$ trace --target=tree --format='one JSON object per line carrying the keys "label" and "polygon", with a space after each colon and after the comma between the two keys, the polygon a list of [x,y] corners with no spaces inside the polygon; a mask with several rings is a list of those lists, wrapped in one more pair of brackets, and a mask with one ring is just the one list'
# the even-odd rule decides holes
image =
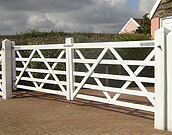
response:
{"label": "tree", "polygon": [[151,32],[151,23],[150,19],[146,16],[149,14],[146,13],[143,17],[141,21],[141,26],[137,28],[139,29],[136,30],[136,33],[143,34],[150,34]]}

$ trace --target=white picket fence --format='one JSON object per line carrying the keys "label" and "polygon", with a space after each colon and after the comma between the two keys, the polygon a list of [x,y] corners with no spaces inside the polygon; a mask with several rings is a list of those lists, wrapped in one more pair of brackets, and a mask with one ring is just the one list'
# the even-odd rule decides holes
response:
{"label": "white picket fence", "polygon": [[[2,46],[2,80],[1,78],[2,85],[0,93],[3,99],[12,98],[12,89],[24,89],[66,96],[67,100],[74,100],[77,98],[94,101],[127,107],[146,111],[155,112],[155,128],[160,129],[167,129],[172,131],[172,106],[171,108],[172,100],[172,92],[170,91],[171,85],[169,82],[171,77],[170,76],[171,70],[170,57],[172,49],[170,46],[172,37],[172,33],[163,27],[162,29],[156,31],[156,37],[155,41],[139,41],[117,42],[86,43],[74,43],[73,38],[67,38],[65,44],[37,45],[22,45],[18,46],[13,44],[15,43],[4,39]],[[148,48],[152,48],[152,49],[145,59],[141,60],[136,59],[130,60],[123,59],[118,51],[119,47],[120,49],[131,48],[139,48],[143,49]],[[117,65],[127,72],[125,75],[115,74],[110,72],[98,71],[99,67],[106,67],[107,65],[114,66],[114,70]],[[155,67],[155,77],[138,76],[143,71],[145,67]],[[122,82],[124,83],[119,87],[104,84],[110,80],[115,81],[115,83]],[[155,84],[155,94],[153,91],[149,91],[144,85],[144,83]],[[90,50],[95,50],[94,57],[84,54]],[[123,95],[128,95],[132,97],[132,99],[125,100],[120,97]],[[138,87],[137,91],[129,86],[134,82]],[[144,102],[134,101],[135,97],[144,98]],[[109,54],[112,56],[111,59],[105,57]],[[131,66],[138,66],[134,71]],[[78,69],[77,64],[84,68]],[[153,61],[154,57],[156,61]],[[91,84],[89,80],[91,80]]]}

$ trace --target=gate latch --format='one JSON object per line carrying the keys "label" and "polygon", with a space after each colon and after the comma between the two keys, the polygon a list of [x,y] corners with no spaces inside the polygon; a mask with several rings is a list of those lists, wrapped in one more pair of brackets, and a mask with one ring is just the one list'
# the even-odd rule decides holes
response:
{"label": "gate latch", "polygon": [[149,42],[151,43],[140,43],[140,46],[154,46],[154,42]]}

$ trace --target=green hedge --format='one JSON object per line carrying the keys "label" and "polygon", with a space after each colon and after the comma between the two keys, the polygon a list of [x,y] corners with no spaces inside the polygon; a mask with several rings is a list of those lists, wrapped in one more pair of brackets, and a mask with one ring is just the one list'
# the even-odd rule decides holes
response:
{"label": "green hedge", "polygon": [[[54,31],[48,32],[40,32],[35,29],[30,30],[25,33],[24,33],[13,35],[1,35],[0,37],[0,41],[3,41],[4,39],[8,39],[12,41],[15,41],[16,45],[27,45],[34,44],[32,45],[43,44],[59,44],[64,43],[66,38],[69,37],[73,37],[76,44],[77,43],[99,42],[106,42],[127,41],[133,41],[146,40],[150,40],[151,38],[152,37],[148,34],[140,34],[134,33],[128,34],[130,33],[122,34],[118,34],[96,33],[77,33],[55,32]],[[152,49],[148,48],[146,49],[117,49],[118,53],[122,56],[123,59],[143,59],[149,54]],[[124,70],[122,66],[118,65],[112,65],[108,67],[111,74],[127,75],[126,71]],[[87,56],[87,58],[92,57],[96,57],[96,56],[101,50],[90,49],[84,50],[81,49],[81,53],[82,52],[84,56]],[[46,50],[41,53],[43,53],[48,57],[58,57],[59,51],[55,50]],[[154,73],[152,67],[148,67],[147,69],[143,71],[140,75],[141,77],[144,73],[144,76],[152,77]],[[45,65],[43,63],[37,62],[31,62],[33,63],[29,65],[32,68],[41,68],[45,69]],[[96,68],[96,72],[103,73],[105,73],[105,65],[101,65]],[[86,70],[85,66],[81,64],[77,64],[75,68],[77,70],[81,70],[86,71]],[[46,74],[33,73],[33,76],[36,77],[44,78]],[[60,63],[56,69],[66,70],[65,69],[65,65],[64,63]],[[108,59],[114,59],[114,56],[109,52],[104,56]],[[23,51],[21,56],[25,56],[30,54],[30,51]],[[48,86],[50,85],[46,86],[52,89],[56,89],[59,87],[57,86]],[[65,76],[61,75],[62,76],[58,76],[61,80],[65,80]],[[138,67],[135,66],[130,66],[133,71]],[[90,83],[94,83],[94,79],[91,79],[87,81]],[[79,82],[81,78],[79,77],[75,80]],[[113,85],[114,81],[113,83],[111,80],[109,85]],[[22,66],[22,64],[18,62],[18,66]],[[102,83],[105,84],[105,80],[102,80]],[[54,79],[51,75],[49,79]],[[120,88],[121,84],[117,83]],[[76,53],[74,57],[77,57]],[[35,56],[33,57],[36,57],[36,53]]]}
{"label": "green hedge", "polygon": [[140,34],[134,33],[128,34],[130,33],[122,34],[117,34],[99,33],[75,33],[57,32],[52,31],[50,32],[40,32],[36,30],[30,30],[29,32],[13,35],[0,35],[0,39],[1,43],[4,39],[8,39],[12,41],[15,41],[17,45],[23,45],[36,44],[34,45],[41,44],[59,44],[64,43],[65,39],[68,37],[73,37],[75,43],[80,43],[97,42],[106,42],[125,41],[133,41],[146,40],[150,40],[151,38],[150,34]]}

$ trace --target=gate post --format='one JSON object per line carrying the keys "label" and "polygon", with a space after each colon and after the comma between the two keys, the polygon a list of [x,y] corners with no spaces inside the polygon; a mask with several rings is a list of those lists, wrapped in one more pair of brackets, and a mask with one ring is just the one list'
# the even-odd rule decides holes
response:
{"label": "gate post", "polygon": [[74,55],[74,49],[72,47],[74,43],[74,39],[72,38],[66,38],[65,42],[66,52],[66,69],[67,73],[66,73],[67,89],[67,100],[73,100],[74,83],[74,74],[73,76],[74,69],[74,65],[73,61]]}
{"label": "gate post", "polygon": [[13,77],[12,73],[13,67],[12,60],[13,62],[12,57],[13,53],[12,52],[12,42],[6,39],[7,40],[2,41],[2,98],[4,99],[8,99],[12,98],[12,88],[13,90],[12,86],[13,82],[11,81],[13,80],[12,77],[13,79],[12,75]]}
{"label": "gate post", "polygon": [[168,131],[172,131],[172,65],[171,61],[172,57],[172,30],[169,34],[168,32],[167,39],[167,129]]}
{"label": "gate post", "polygon": [[167,68],[166,70],[167,64],[167,60],[166,55],[167,51],[166,44],[166,36],[169,32],[169,30],[165,28],[161,28],[155,32],[155,69],[155,115],[154,126],[156,129],[165,130],[167,129]]}
{"label": "gate post", "polygon": [[16,59],[15,61],[16,56],[14,48],[15,44],[14,40],[13,42],[12,40],[12,90],[16,90],[18,88],[15,87],[16,75]]}

